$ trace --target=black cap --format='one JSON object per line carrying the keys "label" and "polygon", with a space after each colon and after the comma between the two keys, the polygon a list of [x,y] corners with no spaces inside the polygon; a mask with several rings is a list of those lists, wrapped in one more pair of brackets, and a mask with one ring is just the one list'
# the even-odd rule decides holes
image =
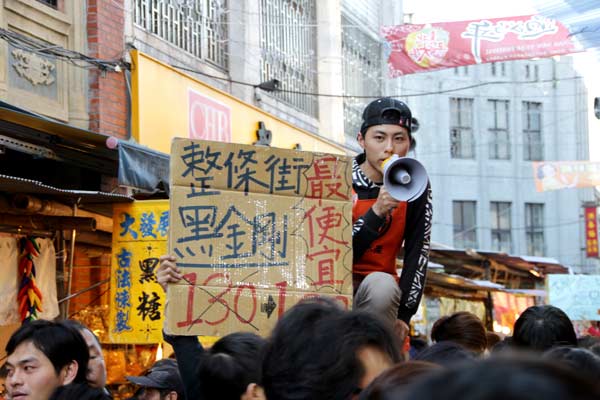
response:
{"label": "black cap", "polygon": [[164,389],[175,391],[182,397],[184,394],[184,390],[183,383],[181,379],[176,361],[171,359],[158,360],[143,376],[126,376],[126,379],[137,385],[147,388]]}
{"label": "black cap", "polygon": [[373,101],[369,104],[368,104],[363,113],[363,122],[361,126],[361,131],[363,135],[370,126],[386,124],[397,125],[404,127],[411,133],[412,123],[412,114],[408,106],[402,101],[387,97],[383,97]]}

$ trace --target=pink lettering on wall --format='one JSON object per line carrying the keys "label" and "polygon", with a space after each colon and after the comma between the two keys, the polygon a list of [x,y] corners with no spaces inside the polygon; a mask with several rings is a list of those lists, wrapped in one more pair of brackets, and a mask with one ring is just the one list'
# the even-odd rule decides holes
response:
{"label": "pink lettering on wall", "polygon": [[188,136],[192,139],[199,139],[226,142],[231,142],[231,111],[230,107],[213,99],[191,89],[188,89],[188,107],[189,121]]}

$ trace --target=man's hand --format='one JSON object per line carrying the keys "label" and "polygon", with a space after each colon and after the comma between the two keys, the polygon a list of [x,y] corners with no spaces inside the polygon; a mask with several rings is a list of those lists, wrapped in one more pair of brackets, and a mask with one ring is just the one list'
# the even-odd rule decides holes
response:
{"label": "man's hand", "polygon": [[159,258],[160,265],[156,272],[157,281],[161,286],[166,293],[168,283],[176,283],[182,279],[184,275],[181,275],[180,270],[175,264],[176,258],[170,255],[164,255]]}
{"label": "man's hand", "polygon": [[394,199],[386,189],[383,185],[380,189],[379,194],[375,203],[373,204],[372,209],[375,214],[382,219],[385,218],[398,206],[399,202],[398,200]]}

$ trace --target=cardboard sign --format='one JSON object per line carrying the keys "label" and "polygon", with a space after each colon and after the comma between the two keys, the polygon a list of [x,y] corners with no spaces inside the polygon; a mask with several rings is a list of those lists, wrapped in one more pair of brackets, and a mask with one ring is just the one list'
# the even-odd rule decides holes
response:
{"label": "cardboard sign", "polygon": [[155,271],[159,264],[159,257],[167,253],[167,234],[169,230],[168,208],[169,204],[168,200],[150,200],[115,206],[113,210],[114,225],[112,251],[109,337],[111,342],[139,344],[162,342],[163,311],[165,302],[163,290],[156,281]]}
{"label": "cardboard sign", "polygon": [[248,331],[266,335],[284,312],[303,298],[325,295],[337,299],[346,309],[351,306],[352,280],[351,158],[344,156],[187,139],[173,139],[171,155],[171,187],[169,253],[177,256],[177,262],[186,278],[168,289],[165,328],[171,334],[220,336],[237,331]]}

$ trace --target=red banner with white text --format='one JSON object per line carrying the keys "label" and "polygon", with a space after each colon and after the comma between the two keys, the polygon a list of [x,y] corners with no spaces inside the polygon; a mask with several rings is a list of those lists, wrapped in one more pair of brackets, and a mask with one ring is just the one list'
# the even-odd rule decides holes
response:
{"label": "red banner with white text", "polygon": [[558,21],[538,15],[523,16],[455,22],[424,24],[410,24],[382,27],[381,32],[385,40],[389,56],[388,61],[391,77],[446,68],[475,64],[560,55],[583,51],[582,47],[570,36],[567,28]]}

